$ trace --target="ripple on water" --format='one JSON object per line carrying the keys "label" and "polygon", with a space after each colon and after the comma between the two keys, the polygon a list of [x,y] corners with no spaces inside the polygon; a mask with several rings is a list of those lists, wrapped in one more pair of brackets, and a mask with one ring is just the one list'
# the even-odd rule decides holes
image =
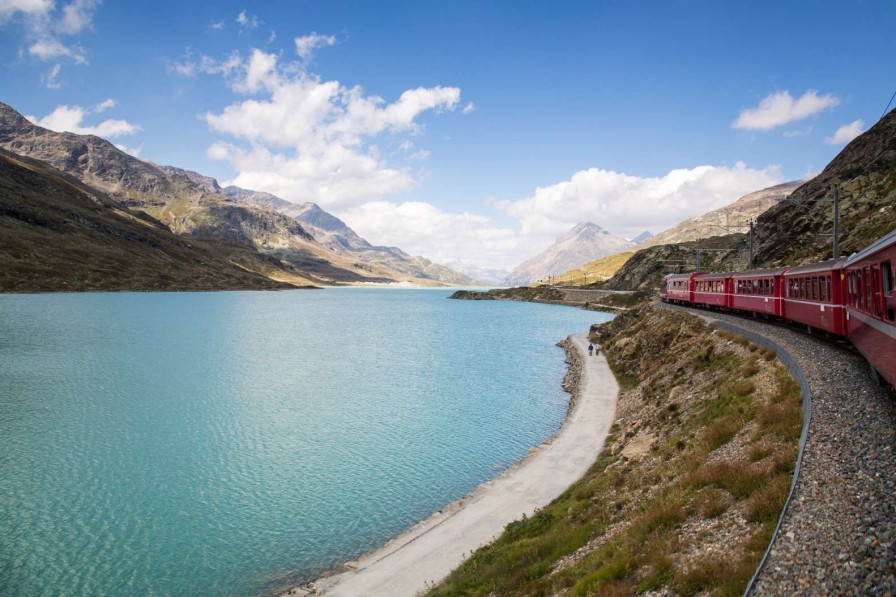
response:
{"label": "ripple on water", "polygon": [[445,292],[340,289],[320,292],[115,294],[0,296],[0,588],[12,595],[52,594],[250,595],[318,573],[374,547],[492,477],[555,432],[566,411],[566,398],[559,386],[566,368],[556,341],[599,320],[601,314],[541,305],[447,301]]}

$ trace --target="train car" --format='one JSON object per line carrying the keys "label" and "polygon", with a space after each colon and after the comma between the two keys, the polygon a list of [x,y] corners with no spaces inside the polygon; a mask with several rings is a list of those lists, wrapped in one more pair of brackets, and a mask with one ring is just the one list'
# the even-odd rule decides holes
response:
{"label": "train car", "polygon": [[733,274],[731,284],[733,295],[731,300],[732,308],[779,317],[783,316],[783,298],[784,288],[783,275],[789,268],[776,268],[741,272]]}
{"label": "train car", "polygon": [[845,259],[838,259],[792,268],[786,271],[783,276],[784,281],[783,318],[834,334],[845,336],[845,321],[843,287],[842,281]]}
{"label": "train car", "polygon": [[731,308],[731,273],[725,273],[707,274],[709,273],[696,275],[693,280],[694,288],[692,302],[699,305]]}
{"label": "train car", "polygon": [[847,260],[844,267],[846,298],[846,336],[885,380],[896,388],[896,300],[894,293],[896,282],[896,229],[889,234]]}
{"label": "train car", "polygon": [[693,296],[693,279],[700,274],[699,273],[677,274],[669,274],[664,277],[661,292],[663,299],[672,302],[692,302]]}

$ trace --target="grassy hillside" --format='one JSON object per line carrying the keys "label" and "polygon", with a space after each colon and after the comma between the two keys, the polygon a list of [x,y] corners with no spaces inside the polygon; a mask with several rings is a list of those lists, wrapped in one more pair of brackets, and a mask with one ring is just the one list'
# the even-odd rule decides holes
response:
{"label": "grassy hillside", "polygon": [[[214,252],[201,241],[179,237],[155,220],[139,212],[134,212],[77,180],[38,161],[0,150],[0,261],[0,291],[101,290],[208,290],[289,288],[310,283],[307,279],[290,275],[272,262],[269,269],[280,271],[285,277],[278,281],[246,268],[239,260],[222,257],[229,247],[223,244]],[[265,267],[256,259],[253,266]]]}
{"label": "grassy hillside", "polygon": [[[635,252],[625,252],[605,257],[589,262],[580,267],[554,277],[552,284],[561,285],[579,286],[609,280],[626,262]],[[543,284],[532,284],[538,286]]]}
{"label": "grassy hillside", "polygon": [[723,595],[741,595],[767,545],[788,492],[801,426],[801,399],[798,387],[770,353],[735,335],[714,330],[696,318],[645,307],[618,317],[594,332],[623,387],[611,436],[590,471],[556,500],[530,518],[512,523],[495,543],[476,552],[430,595],[628,595],[653,590],[689,595],[705,592]]}

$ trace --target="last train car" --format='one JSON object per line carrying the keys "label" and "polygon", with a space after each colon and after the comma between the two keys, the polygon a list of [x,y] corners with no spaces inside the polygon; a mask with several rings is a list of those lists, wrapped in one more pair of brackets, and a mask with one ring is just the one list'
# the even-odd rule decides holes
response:
{"label": "last train car", "polygon": [[896,229],[889,234],[847,260],[844,267],[846,297],[846,333],[848,338],[886,381],[896,388],[896,300],[894,296],[896,281]]}
{"label": "last train car", "polygon": [[669,274],[664,277],[662,285],[661,292],[663,299],[669,302],[692,302],[694,285],[692,280],[700,273],[689,273],[687,274]]}

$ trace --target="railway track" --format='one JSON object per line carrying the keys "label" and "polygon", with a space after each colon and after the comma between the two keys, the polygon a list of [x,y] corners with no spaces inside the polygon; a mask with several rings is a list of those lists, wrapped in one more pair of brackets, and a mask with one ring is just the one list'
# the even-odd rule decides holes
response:
{"label": "railway track", "polygon": [[664,308],[687,311],[772,343],[782,351],[778,358],[791,359],[812,399],[799,468],[789,502],[766,558],[749,591],[756,595],[805,594],[896,594],[896,395],[892,388],[879,385],[869,373],[867,362],[853,349],[840,342],[813,335],[776,322],[715,311],[663,304]]}

